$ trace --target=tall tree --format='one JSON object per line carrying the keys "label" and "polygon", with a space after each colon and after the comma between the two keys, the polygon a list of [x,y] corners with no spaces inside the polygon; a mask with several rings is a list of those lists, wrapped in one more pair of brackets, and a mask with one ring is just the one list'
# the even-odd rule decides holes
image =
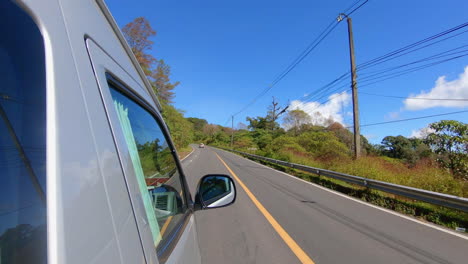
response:
{"label": "tall tree", "polygon": [[247,117],[246,119],[249,123],[248,128],[252,130],[259,129],[266,129],[266,127],[267,119],[263,117],[258,116],[257,118],[251,117]]}
{"label": "tall tree", "polygon": [[150,38],[156,36],[156,31],[151,26],[148,20],[143,17],[138,17],[131,22],[125,25],[122,29],[122,31],[126,39],[139,63],[150,82],[155,93],[163,104],[171,104],[175,96],[173,89],[180,83],[178,82],[171,82],[170,78],[171,70],[170,66],[165,63],[162,59],[158,60],[149,53],[154,43]]}
{"label": "tall tree", "polygon": [[280,107],[278,102],[277,102],[275,97],[273,97],[271,105],[268,106],[266,119],[267,123],[267,129],[272,130],[279,129],[279,124],[276,122],[279,117],[285,110],[281,111],[281,107]]}
{"label": "tall tree", "polygon": [[122,29],[123,34],[131,48],[133,53],[143,69],[146,75],[150,75],[152,66],[156,61],[156,60],[152,55],[148,53],[154,43],[150,38],[155,36],[156,32],[151,26],[149,22],[146,18],[142,17],[137,17],[131,22],[125,25]]}
{"label": "tall tree", "polygon": [[409,159],[412,155],[413,154],[412,149],[412,144],[409,139],[403,136],[399,135],[400,136],[388,136],[383,139],[381,143],[384,147],[384,154],[390,157],[400,159]]}
{"label": "tall tree", "polygon": [[434,131],[427,136],[426,141],[431,147],[435,153],[439,154],[438,162],[444,167],[450,169],[455,176],[468,180],[468,124],[453,120],[444,120],[428,125]]}
{"label": "tall tree", "polygon": [[289,129],[293,129],[294,133],[295,136],[299,135],[298,134],[299,129],[301,125],[306,124],[311,122],[311,118],[307,113],[302,110],[296,109],[297,110],[292,110],[287,112],[286,116],[283,119],[283,124]]}
{"label": "tall tree", "polygon": [[178,82],[171,83],[170,79],[170,75],[171,71],[169,64],[168,66],[162,59],[157,61],[157,67],[152,71],[150,75],[153,88],[155,92],[164,103],[173,103],[174,95],[173,89],[180,83]]}

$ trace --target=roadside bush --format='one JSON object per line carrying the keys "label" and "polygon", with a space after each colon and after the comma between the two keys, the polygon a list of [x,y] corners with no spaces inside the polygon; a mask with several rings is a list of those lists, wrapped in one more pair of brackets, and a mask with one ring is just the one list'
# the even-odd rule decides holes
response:
{"label": "roadside bush", "polygon": [[297,141],[300,146],[304,147],[306,151],[312,153],[314,157],[321,160],[325,160],[340,159],[350,157],[350,152],[346,145],[338,140],[338,139],[333,133],[329,132],[308,132],[298,136]]}

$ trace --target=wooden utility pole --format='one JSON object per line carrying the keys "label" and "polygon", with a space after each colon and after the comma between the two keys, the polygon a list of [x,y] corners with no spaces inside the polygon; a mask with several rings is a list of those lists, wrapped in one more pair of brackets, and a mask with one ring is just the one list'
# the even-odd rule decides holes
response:
{"label": "wooden utility pole", "polygon": [[347,16],[348,31],[349,39],[350,58],[351,68],[351,85],[352,91],[353,111],[354,133],[354,156],[356,159],[360,157],[361,153],[360,134],[359,110],[358,100],[357,85],[357,80],[355,60],[354,51],[354,44],[352,26],[352,18],[342,13],[337,21],[340,21],[341,15]]}
{"label": "wooden utility pole", "polygon": [[234,117],[232,114],[232,124],[231,139],[231,149],[233,149],[233,138],[234,130],[233,126],[234,122]]}

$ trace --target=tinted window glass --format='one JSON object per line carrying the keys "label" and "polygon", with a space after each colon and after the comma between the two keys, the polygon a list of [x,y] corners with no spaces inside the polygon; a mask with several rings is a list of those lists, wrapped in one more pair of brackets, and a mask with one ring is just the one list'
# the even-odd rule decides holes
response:
{"label": "tinted window glass", "polygon": [[[187,207],[183,198],[183,189],[180,176],[174,157],[163,132],[155,118],[145,109],[120,92],[111,84],[110,84],[113,101],[131,158],[139,186],[143,199],[155,246],[167,244],[176,228],[180,222]],[[164,246],[158,248],[158,253],[164,250]]]}
{"label": "tinted window glass", "polygon": [[18,7],[9,1],[0,1],[0,74],[2,81],[0,88],[0,238],[0,264],[21,263],[47,263],[46,210],[45,194],[46,182],[46,102],[44,49],[42,37],[37,27],[29,16]]}

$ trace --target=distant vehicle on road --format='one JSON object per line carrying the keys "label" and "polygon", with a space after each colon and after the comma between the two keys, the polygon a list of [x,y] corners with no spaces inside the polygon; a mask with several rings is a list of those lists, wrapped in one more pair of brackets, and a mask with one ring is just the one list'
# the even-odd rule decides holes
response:
{"label": "distant vehicle on road", "polygon": [[204,143],[200,143],[199,146],[199,148],[205,148],[205,147]]}

